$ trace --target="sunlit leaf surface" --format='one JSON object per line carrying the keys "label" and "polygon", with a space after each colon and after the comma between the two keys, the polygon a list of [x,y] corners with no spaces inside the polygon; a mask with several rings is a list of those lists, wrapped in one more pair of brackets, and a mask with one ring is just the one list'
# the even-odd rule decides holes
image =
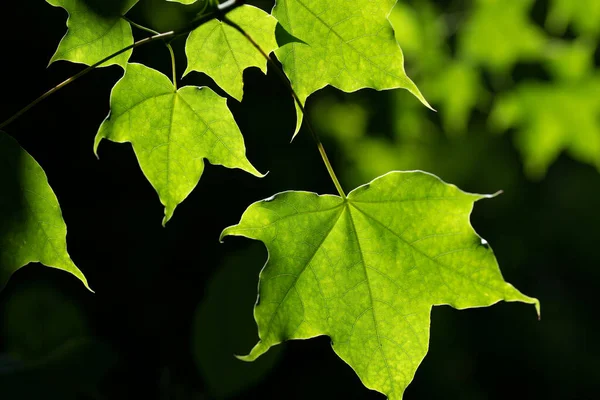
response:
{"label": "sunlit leaf surface", "polygon": [[322,196],[305,192],[285,192],[250,206],[238,224],[224,230],[222,236],[236,235],[263,241],[269,252],[269,259],[260,276],[259,298],[254,310],[261,340],[243,360],[252,361],[273,346],[286,340],[310,338],[321,335],[330,335],[334,351],[355,370],[365,386],[385,394],[391,399],[400,399],[428,350],[431,306],[447,304],[459,309],[488,306],[500,301],[518,301],[539,306],[537,300],[526,296],[504,281],[493,253],[486,242],[475,233],[469,221],[474,202],[487,196],[465,193],[432,175],[421,172],[392,172],[352,191],[346,200],[336,196]]}

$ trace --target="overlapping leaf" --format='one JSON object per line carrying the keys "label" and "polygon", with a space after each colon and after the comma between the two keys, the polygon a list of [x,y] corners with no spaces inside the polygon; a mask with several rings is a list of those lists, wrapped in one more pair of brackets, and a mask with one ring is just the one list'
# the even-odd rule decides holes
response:
{"label": "overlapping leaf", "polygon": [[100,128],[95,141],[95,152],[103,138],[120,143],[131,142],[143,172],[157,192],[165,209],[164,225],[171,218],[177,205],[185,199],[197,184],[204,170],[204,158],[214,165],[222,165],[229,168],[238,168],[257,176],[262,176],[246,159],[244,142],[240,131],[224,100],[208,88],[187,86],[177,90],[164,74],[140,64],[129,64],[125,75],[115,86],[111,95],[111,112]]}
{"label": "overlapping leaf", "polygon": [[[222,22],[215,19],[202,25],[191,33],[186,44],[186,53],[188,60],[188,65],[185,74],[194,71],[204,72],[214,79],[219,86],[238,101],[242,101],[243,91],[243,71],[250,67],[259,67],[265,74],[267,70],[267,61],[240,32]],[[277,22],[272,16],[255,7],[244,5],[228,13],[228,18],[242,27],[259,45],[268,54],[278,47],[275,35],[275,30]]]}
{"label": "overlapping leaf", "polygon": [[[50,61],[64,60],[91,65],[116,52],[132,44],[133,40],[130,24],[122,18],[139,0],[114,0],[110,1],[92,0],[45,0],[51,5],[64,8],[70,14],[67,23],[68,30]],[[106,62],[102,66],[117,64],[125,68],[132,51],[128,51]]]}
{"label": "overlapping leaf", "polygon": [[227,228],[221,236],[238,235],[262,241],[269,250],[269,260],[260,275],[259,297],[255,309],[260,341],[244,359],[251,362],[273,346],[286,340],[310,338],[321,335],[330,335],[334,351],[356,371],[365,386],[385,394],[391,399],[400,399],[428,349],[430,312],[433,305],[447,304],[459,309],[488,306],[502,300],[539,304],[535,299],[525,296],[503,279],[492,251],[470,226],[469,218],[474,202],[487,196],[465,193],[431,175],[420,172],[394,172],[383,176],[351,192],[347,200],[334,196],[324,196],[303,192],[286,192],[249,206],[238,225]]}
{"label": "overlapping leaf", "polygon": [[[416,86],[407,76],[404,69],[404,60],[402,52],[394,36],[394,32],[387,18],[397,0],[368,1],[352,0],[278,0],[272,13],[287,32],[307,44],[294,42],[277,49],[276,54],[302,103],[304,103],[309,95],[326,86],[331,85],[343,91],[350,92],[363,88],[373,88],[379,90],[398,88],[405,88],[427,105],[426,101]],[[302,116],[299,110],[296,134],[301,124]]]}
{"label": "overlapping leaf", "polygon": [[89,288],[85,277],[72,261],[67,251],[66,240],[66,227],[57,198],[48,183],[47,177],[41,167],[17,142],[4,132],[0,131],[0,188],[0,249],[0,290],[4,287],[9,278],[15,271],[32,262],[39,262],[47,266],[63,270],[72,274],[79,279]]}

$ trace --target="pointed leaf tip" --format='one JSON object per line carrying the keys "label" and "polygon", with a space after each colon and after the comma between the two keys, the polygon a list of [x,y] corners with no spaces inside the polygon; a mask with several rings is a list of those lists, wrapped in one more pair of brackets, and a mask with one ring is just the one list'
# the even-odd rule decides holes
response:
{"label": "pointed leaf tip", "polygon": [[[265,74],[267,70],[267,61],[240,32],[220,20],[214,19],[197,28],[190,34],[186,42],[185,50],[189,62],[185,74],[194,71],[206,73],[226,92],[241,103],[243,96],[243,74],[246,69],[252,67],[257,67]],[[275,33],[277,22],[274,17],[256,7],[248,5],[243,5],[228,13],[227,17],[245,30],[258,44],[268,55],[278,47]]]}
{"label": "pointed leaf tip", "polygon": [[161,202],[165,207],[165,216],[162,222],[163,226],[170,220],[176,207],[187,198],[198,183],[204,171],[205,160],[212,164],[245,171],[257,177],[265,177],[247,159],[243,137],[236,122],[227,106],[227,100],[206,87],[201,88],[188,86],[175,90],[169,78],[160,72],[140,64],[130,63],[125,73],[112,90],[110,102],[111,108],[110,113],[100,127],[95,142],[95,150],[103,138],[119,143],[130,142],[143,172],[158,194]]}
{"label": "pointed leaf tip", "polygon": [[0,170],[0,186],[2,190],[2,202],[3,206],[0,210],[0,219],[4,228],[0,240],[0,289],[6,284],[13,273],[31,262],[39,262],[45,266],[65,271],[73,275],[81,281],[88,290],[92,291],[85,277],[72,260],[67,250],[67,229],[57,197],[50,186],[45,172],[35,159],[19,145],[17,141],[0,130],[0,158],[6,167]]}
{"label": "pointed leaf tip", "polygon": [[[319,1],[301,2],[290,0],[278,0],[272,12],[283,30],[291,33],[299,40],[290,42],[274,51],[282,66],[302,104],[313,93],[329,85],[346,92],[352,92],[365,88],[372,88],[377,90],[406,89],[428,108],[435,111],[405,72],[403,53],[395,38],[393,29],[388,19],[395,1],[328,0],[325,8]],[[301,125],[302,116],[297,106],[297,122],[293,137],[297,135]],[[339,54],[339,57],[330,57],[330,54]]]}

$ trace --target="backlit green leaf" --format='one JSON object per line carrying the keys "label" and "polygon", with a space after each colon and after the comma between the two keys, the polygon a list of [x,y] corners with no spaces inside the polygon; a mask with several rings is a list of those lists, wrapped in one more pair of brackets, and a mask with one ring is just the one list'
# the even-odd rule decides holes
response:
{"label": "backlit green leaf", "polygon": [[[103,5],[99,0],[45,0],[51,5],[64,8],[69,14],[67,22],[68,31],[63,38],[51,60],[51,63],[58,60],[64,60],[91,65],[116,52],[132,44],[133,40],[130,24],[122,18],[139,0],[123,0],[108,2],[110,6]],[[125,68],[132,51],[128,51],[106,62],[102,66],[117,64]]]}
{"label": "backlit green leaf", "polygon": [[292,339],[304,339],[324,335],[331,336],[334,351],[354,369],[366,387],[385,394],[391,399],[400,399],[428,349],[430,314],[433,305],[450,305],[458,309],[488,306],[500,301],[519,301],[540,306],[537,300],[523,295],[503,279],[492,250],[474,231],[469,221],[474,202],[487,196],[465,193],[431,175],[421,172],[392,172],[352,191],[346,201],[336,196],[322,196],[305,192],[285,192],[250,206],[238,225],[226,228],[221,236],[235,235],[263,241],[269,252],[269,260],[260,275],[259,297],[254,310],[261,340],[243,360],[252,361],[276,344]]}
{"label": "backlit green leaf", "polygon": [[243,137],[224,99],[208,88],[187,86],[176,90],[167,76],[155,70],[140,64],[129,64],[125,75],[114,87],[111,96],[111,112],[100,128],[95,140],[95,153],[103,137],[118,143],[131,142],[143,172],[157,192],[165,209],[164,225],[172,216],[176,206],[184,200],[197,184],[203,172],[205,157],[211,164],[241,169],[257,176],[262,176],[246,158]]}
{"label": "backlit green leaf", "polygon": [[[252,45],[244,36],[235,29],[218,20],[214,19],[202,25],[191,33],[186,44],[186,54],[188,58],[188,65],[185,74],[194,71],[203,72],[212,77],[219,86],[238,101],[242,101],[243,91],[243,71],[250,67],[259,67],[265,74],[267,70],[267,61]],[[277,22],[272,16],[255,7],[244,5],[228,13],[228,18],[242,27],[259,45],[268,54],[278,47],[275,35],[275,30]]]}
{"label": "backlit green leaf", "polygon": [[[364,88],[373,88],[379,90],[398,88],[405,88],[427,105],[426,101],[416,86],[407,76],[404,69],[404,57],[394,35],[394,31],[387,18],[397,0],[364,1],[358,0],[278,0],[272,13],[288,32],[306,43],[291,43],[282,47],[275,52],[300,99],[303,104],[310,94],[326,86],[331,85],[348,93]],[[300,127],[302,119],[301,112],[297,111],[298,117],[296,134]]]}
{"label": "backlit green leaf", "polygon": [[57,198],[48,183],[47,177],[40,165],[10,136],[0,131],[0,197],[0,290],[4,287],[12,274],[23,266],[33,262],[39,262],[47,266],[67,271],[81,280],[89,290],[87,280],[71,259],[67,251],[66,240],[67,230]]}

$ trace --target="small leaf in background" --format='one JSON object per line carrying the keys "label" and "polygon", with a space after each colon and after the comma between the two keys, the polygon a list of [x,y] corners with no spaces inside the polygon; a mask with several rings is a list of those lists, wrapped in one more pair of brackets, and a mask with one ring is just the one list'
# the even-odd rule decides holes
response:
{"label": "small leaf in background", "polygon": [[[394,36],[394,31],[387,18],[396,1],[390,0],[367,2],[356,0],[331,0],[327,1],[315,0],[281,0],[276,3],[273,14],[286,31],[307,44],[291,43],[282,47],[275,52],[302,103],[314,92],[328,85],[350,93],[363,88],[371,88],[379,90],[398,88],[407,89],[426,105],[428,104],[416,86],[405,73],[403,53]],[[298,118],[295,134],[299,131],[303,116],[296,105]]]}
{"label": "small leaf in background", "polygon": [[535,25],[529,18],[529,13],[533,5],[533,0],[477,0],[469,18],[459,32],[459,55],[465,60],[471,63],[483,65],[496,73],[505,73],[519,61],[532,61],[540,58],[543,53],[546,40],[543,30]]}
{"label": "small leaf in background", "polygon": [[39,164],[10,136],[0,130],[0,185],[3,189],[0,193],[0,250],[0,290],[5,286],[9,278],[15,271],[32,262],[39,262],[47,266],[63,270],[72,274],[82,281],[89,290],[86,278],[73,262],[68,254],[66,240],[67,230],[58,201],[49,184],[45,173]]}
{"label": "small leaf in background", "polygon": [[[257,67],[265,74],[267,70],[267,61],[240,32],[219,20],[213,19],[194,30],[187,39],[186,46],[186,53],[188,60],[188,64],[185,74],[194,71],[203,72],[210,76],[222,89],[240,102],[243,96],[243,71],[250,67]],[[228,13],[227,17],[242,27],[259,45],[268,54],[278,47],[275,35],[275,30],[277,22],[272,16],[255,7],[243,5]]]}
{"label": "small leaf in background", "polygon": [[103,138],[119,143],[131,142],[143,172],[157,192],[165,210],[163,225],[171,218],[177,205],[181,203],[196,186],[204,170],[204,158],[212,164],[241,169],[258,177],[262,176],[246,158],[243,137],[224,99],[208,88],[187,86],[176,90],[167,76],[155,70],[140,64],[129,64],[125,75],[114,87],[111,96],[111,112],[100,127],[95,140],[94,149],[96,153]]}
{"label": "small leaf in background", "polygon": [[443,121],[444,130],[450,135],[459,135],[463,134],[467,131],[468,123],[473,109],[482,102],[485,93],[477,69],[471,65],[458,61],[449,61],[445,68],[439,71],[439,75],[433,76],[424,82],[423,87],[427,92],[430,99],[440,110]]}
{"label": "small leaf in background", "polygon": [[[400,43],[407,62],[407,68],[410,75],[417,74],[437,73],[439,69],[445,68],[449,54],[449,46],[446,45],[445,40],[448,35],[448,28],[440,16],[440,11],[426,1],[410,5],[402,2],[398,2],[389,16],[389,20],[394,29],[396,40]],[[427,83],[426,78],[422,82]]]}
{"label": "small leaf in background", "polygon": [[552,74],[556,81],[563,81],[574,82],[588,77],[594,75],[595,66],[594,63],[594,56],[596,49],[596,44],[591,41],[580,38],[581,39],[569,42],[565,41],[554,41],[548,48],[546,54],[546,67]]}
{"label": "small leaf in background", "polygon": [[[122,18],[139,0],[115,0],[106,2],[108,6],[99,2],[101,0],[45,0],[53,6],[64,8],[69,14],[67,25],[68,29],[50,62],[62,60],[91,65],[116,52],[132,44],[133,40],[130,24]],[[130,50],[106,62],[100,66],[107,66],[115,64],[125,68],[131,54]]]}
{"label": "small leaf in background", "polygon": [[600,76],[575,83],[569,83],[549,85],[540,83],[522,84],[513,91],[498,98],[490,120],[491,125],[501,131],[511,128],[517,128],[515,143],[524,158],[526,172],[530,178],[539,179],[545,175],[547,169],[563,151],[567,151],[571,156],[579,161],[593,165],[600,170],[600,99]]}
{"label": "small leaf in background", "polygon": [[262,241],[269,251],[268,263],[260,274],[259,298],[255,310],[260,340],[244,360],[253,361],[275,345],[290,339],[305,339],[323,335],[331,336],[334,351],[355,370],[365,386],[387,395],[392,400],[401,398],[428,349],[431,307],[435,305],[449,305],[458,309],[488,306],[503,300],[534,304],[539,311],[539,301],[522,294],[503,279],[493,253],[488,244],[474,232],[469,220],[474,202],[487,196],[466,193],[432,175],[421,172],[392,172],[352,191],[346,200],[331,195],[323,196],[305,192],[285,192],[249,206],[239,224],[223,230],[222,236],[241,236]]}
{"label": "small leaf in background", "polygon": [[550,3],[550,8],[546,22],[546,26],[552,31],[559,34],[563,34],[569,25],[572,25],[575,31],[580,34],[593,36],[597,37],[600,33],[600,2],[596,0],[552,0]]}
{"label": "small leaf in background", "polygon": [[256,326],[252,316],[252,310],[256,297],[257,278],[261,268],[265,253],[259,244],[254,244],[228,256],[208,284],[205,298],[199,305],[195,314],[192,336],[193,353],[196,364],[212,396],[219,399],[232,397],[262,380],[277,363],[281,355],[281,348],[277,348],[267,354],[255,363],[245,363],[235,358],[234,354],[241,354],[256,342]]}

